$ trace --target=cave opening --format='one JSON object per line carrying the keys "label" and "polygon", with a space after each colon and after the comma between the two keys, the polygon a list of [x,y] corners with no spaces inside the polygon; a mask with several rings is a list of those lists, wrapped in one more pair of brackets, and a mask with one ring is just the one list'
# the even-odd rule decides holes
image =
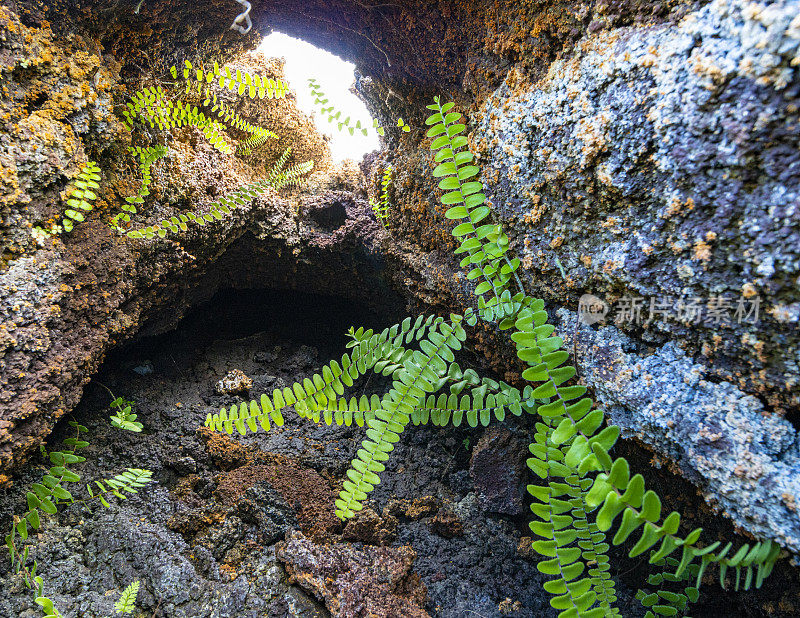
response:
{"label": "cave opening", "polygon": [[[337,162],[347,159],[361,160],[366,154],[380,147],[377,134],[371,130],[373,119],[364,103],[352,88],[355,78],[355,65],[328,51],[301,39],[279,32],[273,32],[265,38],[256,50],[267,57],[282,57],[285,61],[284,70],[287,80],[296,92],[298,108],[315,118],[315,125],[320,132],[328,136],[333,159]],[[351,118],[353,123],[360,122],[361,126],[371,128],[365,136],[359,131],[348,132],[347,128],[337,128],[337,121]],[[310,93],[308,79],[315,79],[324,92],[324,103]],[[342,114],[338,120],[333,116],[338,112]],[[327,112],[322,111],[330,107],[335,108]]]}

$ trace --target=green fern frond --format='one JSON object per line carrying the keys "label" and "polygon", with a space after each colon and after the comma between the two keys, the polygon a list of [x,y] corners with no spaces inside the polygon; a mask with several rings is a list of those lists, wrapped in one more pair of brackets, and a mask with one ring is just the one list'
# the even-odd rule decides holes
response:
{"label": "green fern frond", "polygon": [[[648,584],[657,588],[654,592],[638,591],[635,596],[647,610],[644,618],[655,618],[656,615],[665,616],[685,615],[690,603],[698,602],[699,590],[693,585],[699,571],[698,564],[691,564],[679,577],[669,572],[679,566],[679,560],[670,557],[656,562],[653,566],[658,567],[663,571],[652,574],[648,578]],[[667,590],[667,583],[680,584],[672,590]]]}
{"label": "green fern frond", "polygon": [[128,231],[127,235],[132,238],[143,239],[151,239],[157,236],[163,238],[170,232],[175,233],[187,231],[189,223],[195,223],[202,226],[231,214],[234,209],[243,207],[250,204],[257,196],[271,188],[276,190],[290,184],[298,184],[304,175],[313,168],[313,161],[301,163],[281,172],[276,179],[269,179],[253,182],[237,190],[232,194],[214,202],[205,212],[195,211],[186,211],[155,224],[142,228]]}
{"label": "green fern frond", "polygon": [[[556,576],[547,589],[557,596],[550,602],[565,617],[608,615],[615,597],[610,579],[603,576],[607,559],[587,578],[580,578],[589,559],[583,553],[596,556],[608,547],[598,536],[591,549],[570,545],[577,541],[576,519],[602,505],[596,517],[596,531],[601,534],[611,529],[615,518],[624,511],[623,519],[612,542],[618,545],[640,526],[644,531],[629,555],[636,556],[662,541],[650,562],[659,562],[681,547],[683,553],[675,576],[679,576],[697,556],[701,558],[697,585],[708,562],[720,562],[722,583],[727,568],[735,567],[737,586],[744,568],[746,589],[755,577],[757,587],[770,572],[780,548],[770,541],[743,546],[732,558],[726,558],[730,543],[718,554],[712,554],[719,542],[700,550],[696,545],[702,530],[697,529],[683,539],[677,536],[680,515],[673,512],[661,521],[661,503],[654,491],[645,492],[643,478],[638,474],[631,479],[625,459],[612,460],[608,453],[620,435],[620,428],[612,424],[601,430],[604,416],[585,395],[586,387],[566,385],[577,374],[574,367],[564,363],[569,359],[561,338],[553,335],[554,327],[548,324],[543,301],[526,296],[516,272],[520,261],[507,259],[508,239],[499,225],[484,222],[490,214],[482,184],[477,180],[480,169],[473,164],[474,156],[466,148],[465,126],[450,102],[442,105],[438,97],[425,124],[432,125],[427,136],[434,138],[430,148],[436,152],[433,176],[441,178],[442,204],[449,206],[446,218],[465,221],[454,228],[453,235],[462,240],[458,252],[467,254],[461,264],[472,268],[467,278],[480,280],[476,288],[481,318],[489,322],[499,319],[501,330],[509,330],[519,358],[528,365],[522,377],[531,383],[524,393],[530,406],[543,418],[527,464],[541,478],[573,479],[551,482],[548,490],[532,486],[528,488],[539,501],[532,506],[542,522],[531,522],[532,531],[547,540],[534,543],[534,549],[550,559],[539,564],[540,571]],[[565,493],[572,493],[573,501],[553,501]],[[513,279],[519,291],[512,295],[510,288]],[[589,475],[600,472],[593,481]]]}
{"label": "green fern frond", "polygon": [[224,125],[208,117],[194,105],[180,100],[170,100],[161,86],[153,86],[143,89],[133,94],[123,113],[126,119],[126,125],[131,131],[138,120],[153,129],[157,128],[162,131],[185,126],[193,126],[199,129],[214,148],[225,154],[233,154],[234,149],[226,138]]}
{"label": "green fern frond", "polygon": [[[329,101],[322,88],[315,78],[309,78],[307,82],[310,93],[314,99],[313,104],[319,106],[320,113],[324,116],[326,116],[329,123],[335,124],[340,132],[346,130],[352,137],[356,132],[360,132],[363,136],[367,136],[369,133],[367,126],[362,124],[361,120],[353,121],[349,115],[342,119],[343,114],[341,110],[337,110],[334,105],[328,105]],[[379,125],[377,119],[373,119],[372,127],[379,136],[385,136],[385,129]],[[402,118],[398,118],[397,127],[407,134],[411,129]]]}
{"label": "green fern frond", "polygon": [[[367,127],[363,126],[361,120],[356,121],[351,124],[351,117],[347,116],[343,121],[341,118],[342,112],[337,110],[331,105],[326,105],[329,101],[318,82],[313,77],[308,80],[308,86],[311,94],[314,99],[314,105],[319,105],[321,114],[327,116],[329,123],[335,123],[339,131],[347,130],[352,137],[357,130],[364,136],[368,136],[368,131]],[[377,120],[374,125],[380,135],[384,134],[383,129],[377,126]]]}
{"label": "green fern frond", "polygon": [[[233,70],[228,66],[220,67],[217,62],[213,62],[213,67],[210,71],[206,71],[202,68],[195,68],[187,59],[181,73],[187,84],[187,89],[197,89],[198,94],[208,84],[216,82],[219,87],[236,93],[240,96],[246,94],[252,99],[258,98],[263,99],[284,98],[289,90],[288,85],[283,81],[251,74],[238,68]],[[178,79],[178,70],[174,65],[169,71],[174,79]]]}
{"label": "green fern frond", "polygon": [[75,222],[84,222],[84,214],[92,210],[93,206],[92,202],[98,197],[95,191],[99,189],[100,169],[94,161],[87,161],[82,167],[68,193],[67,204],[68,208],[64,212],[64,216],[62,220],[62,227],[67,233],[73,230]]}
{"label": "green fern frond", "polygon": [[136,580],[126,587],[121,594],[119,599],[115,604],[115,611],[119,614],[131,614],[135,608],[136,598],[138,594],[140,586],[140,581]]}
{"label": "green fern frond", "polygon": [[87,491],[92,499],[97,498],[105,508],[109,508],[110,504],[107,499],[110,494],[121,500],[126,500],[127,496],[123,492],[130,494],[136,494],[140,488],[152,481],[152,473],[150,470],[134,468],[127,468],[124,472],[107,479],[94,481],[95,488],[90,484],[86,485]]}
{"label": "green fern frond", "polygon": [[389,217],[389,207],[390,203],[389,194],[390,187],[392,183],[392,174],[393,170],[392,165],[388,163],[382,174],[381,187],[381,191],[378,199],[376,200],[371,197],[369,201],[376,218],[388,229],[387,221]]}
{"label": "green fern frond", "polygon": [[339,498],[335,502],[337,515],[342,519],[352,518],[363,507],[363,501],[380,481],[377,473],[384,471],[383,462],[387,460],[394,444],[410,420],[410,416],[426,394],[433,392],[438,372],[446,372],[448,363],[454,360],[453,351],[459,350],[467,335],[461,325],[462,317],[453,315],[449,323],[440,323],[437,330],[429,332],[427,346],[421,344],[422,351],[415,351],[397,374],[389,391],[382,399],[380,409],[375,411],[375,418],[367,422],[367,435],[349,469]]}
{"label": "green fern frond", "polygon": [[353,351],[343,354],[340,361],[334,360],[324,366],[321,372],[285,388],[276,389],[270,394],[263,394],[260,399],[221,409],[219,413],[207,415],[205,425],[216,431],[224,431],[230,435],[235,429],[244,436],[248,430],[255,432],[259,426],[266,432],[271,428],[270,419],[280,427],[283,423],[282,410],[288,406],[294,406],[297,413],[302,417],[308,417],[314,413],[327,408],[329,400],[335,400],[344,393],[344,389],[353,385],[354,381],[363,375],[394,347],[399,347],[405,338],[420,337],[443,322],[443,318],[429,316],[426,320],[421,316],[412,324],[410,318],[377,334],[369,330],[351,329],[350,334],[353,340],[347,344]]}
{"label": "green fern frond", "polygon": [[144,203],[144,198],[149,195],[149,186],[152,180],[150,169],[154,163],[168,154],[165,146],[158,145],[153,147],[129,147],[129,151],[132,157],[138,161],[140,170],[142,177],[142,182],[139,190],[135,196],[131,196],[125,197],[125,203],[121,205],[122,212],[115,215],[112,219],[112,226],[118,231],[124,231],[119,222],[130,222],[130,214],[137,214],[137,206]]}
{"label": "green fern frond", "polygon": [[291,147],[287,147],[268,173],[265,181],[276,190],[286,186],[297,186],[305,175],[313,169],[314,165],[313,161],[309,161],[293,165],[286,169],[284,167],[291,153]]}

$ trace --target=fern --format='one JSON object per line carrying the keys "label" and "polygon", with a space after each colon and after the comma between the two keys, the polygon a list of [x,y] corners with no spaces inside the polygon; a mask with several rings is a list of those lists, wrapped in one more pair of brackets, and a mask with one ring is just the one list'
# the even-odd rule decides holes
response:
{"label": "fern", "polygon": [[87,491],[92,499],[96,498],[107,508],[111,506],[106,497],[110,494],[121,500],[126,500],[127,496],[121,492],[132,494],[137,493],[139,489],[151,481],[152,474],[150,470],[134,468],[128,468],[122,473],[107,479],[94,481],[94,489],[90,483],[86,485]]}
{"label": "fern", "polygon": [[393,167],[388,163],[383,172],[381,182],[381,191],[378,199],[370,198],[370,204],[377,219],[382,222],[385,228],[388,228],[387,221],[389,217],[389,192],[392,182]]}
{"label": "fern", "polygon": [[[595,521],[598,533],[609,532],[618,514],[625,513],[612,542],[619,545],[641,526],[643,534],[629,554],[633,557],[662,542],[650,559],[655,564],[681,547],[683,553],[674,576],[680,577],[695,557],[701,557],[697,585],[708,563],[720,562],[722,583],[728,566],[736,568],[738,585],[741,570],[746,568],[745,589],[750,588],[754,572],[757,587],[771,571],[780,549],[772,540],[744,546],[731,558],[726,558],[730,543],[718,554],[712,554],[720,542],[701,549],[696,545],[702,531],[697,529],[684,538],[677,536],[680,517],[676,511],[661,519],[661,503],[654,491],[645,491],[642,475],[630,476],[627,462],[621,458],[612,460],[608,453],[619,437],[620,429],[612,424],[601,430],[604,416],[585,395],[586,387],[564,385],[576,374],[575,368],[565,363],[569,355],[561,349],[564,341],[554,335],[541,300],[525,296],[515,272],[520,262],[506,258],[508,240],[500,227],[489,224],[474,227],[490,215],[480,182],[474,180],[479,171],[467,146],[460,114],[452,112],[453,103],[441,104],[437,98],[426,124],[433,125],[427,136],[435,138],[430,148],[437,150],[434,176],[443,178],[439,187],[448,191],[440,200],[451,207],[445,215],[451,219],[467,219],[452,230],[455,237],[464,238],[458,252],[467,254],[461,266],[474,265],[468,277],[481,280],[476,288],[482,317],[488,321],[499,319],[499,328],[510,331],[520,359],[528,365],[522,377],[536,386],[530,392],[529,405],[535,405],[544,422],[537,424],[538,438],[531,446],[530,469],[542,478],[573,479],[566,482],[550,481],[546,490],[528,487],[536,501],[531,508],[543,521],[531,523],[531,530],[546,541],[534,544],[533,549],[552,560],[540,562],[539,569],[557,578],[549,584],[549,591],[558,595],[550,602],[563,616],[603,616],[613,612],[613,585],[603,573],[607,571],[606,544],[597,536],[589,553],[576,539],[580,526],[575,522],[602,504]],[[513,276],[521,292],[512,296],[508,287]],[[588,563],[597,562],[599,567],[589,570],[587,578],[580,578]],[[573,497],[569,502],[556,498],[566,493]]]}
{"label": "fern", "polygon": [[[273,131],[251,124],[219,99],[211,84],[234,92],[239,96],[247,95],[251,98],[284,98],[288,88],[282,81],[220,66],[215,62],[212,69],[196,68],[186,60],[181,74],[185,84],[184,96],[199,95],[203,97],[200,107],[207,108],[206,112],[200,110],[198,106],[171,95],[161,86],[151,86],[135,92],[123,113],[130,131],[138,123],[164,131],[183,126],[194,126],[201,130],[212,145],[222,153],[246,156],[271,139],[279,139]],[[190,223],[201,225],[223,218],[235,209],[250,203],[256,196],[271,187],[276,190],[288,185],[296,185],[313,167],[312,160],[283,169],[291,151],[287,150],[270,172],[265,180],[250,183],[212,204],[205,212],[189,211],[172,216],[154,224],[125,232],[129,237],[141,239],[164,238],[167,234],[187,231]],[[127,204],[122,207],[124,211],[112,219],[112,224],[121,231],[120,221],[128,222],[148,193],[151,165],[167,152],[159,146],[151,148],[132,148],[132,154],[139,157],[143,181],[139,193],[126,199]],[[235,144],[226,134],[227,129],[242,132],[247,136]],[[170,68],[171,77],[178,80],[179,74],[176,66]]]}
{"label": "fern", "polygon": [[62,222],[63,229],[67,232],[72,231],[75,222],[84,222],[84,213],[91,211],[93,207],[92,203],[97,197],[95,190],[99,189],[100,169],[94,161],[88,161],[81,169],[68,195],[67,205]]}
{"label": "fern", "polygon": [[[629,553],[632,558],[655,547],[649,562],[658,566],[675,568],[674,573],[657,573],[648,581],[652,586],[693,577],[696,583],[680,592],[662,589],[637,595],[652,615],[675,615],[696,600],[703,573],[711,562],[720,564],[720,581],[725,587],[727,569],[735,569],[735,589],[759,586],[771,571],[781,549],[772,541],[744,545],[729,557],[732,544],[700,546],[701,529],[679,537],[680,516],[675,511],[662,518],[660,498],[651,490],[647,492],[642,475],[631,476],[627,460],[609,455],[620,434],[620,427],[606,423],[605,415],[586,394],[586,387],[570,383],[577,373],[544,310],[544,301],[527,296],[517,274],[519,259],[507,257],[509,241],[501,226],[494,223],[472,153],[466,149],[465,125],[451,103],[442,104],[438,97],[426,122],[436,165],[433,174],[439,181],[446,218],[460,222],[453,229],[468,279],[476,282],[477,312],[469,309],[461,316],[408,319],[381,332],[350,329],[349,353],[323,367],[321,373],[256,399],[207,416],[206,426],[218,431],[245,433],[283,423],[282,409],[292,405],[301,417],[317,422],[367,426],[366,437],[346,476],[334,511],[343,520],[354,516],[379,481],[393,447],[408,424],[460,425],[465,417],[469,426],[504,420],[506,407],[518,416],[524,410],[539,417],[527,465],[546,485],[528,485],[533,500],[531,530],[539,538],[531,546],[543,558],[536,567],[553,578],[544,585],[560,618],[617,616],[615,583],[611,577],[606,534],[613,531],[612,543],[619,546],[641,527],[641,535]],[[480,319],[510,333],[518,357],[528,366],[521,376],[527,383],[522,392],[506,384],[483,378],[470,370],[461,372],[453,357],[467,336],[462,325],[475,326]],[[393,378],[391,390],[384,396],[344,398],[344,389],[370,370]],[[680,560],[671,555],[681,548]]]}
{"label": "fern", "polygon": [[[352,123],[350,115],[342,119],[342,111],[337,109],[332,105],[328,105],[329,100],[315,78],[309,78],[307,81],[309,90],[311,95],[314,99],[313,104],[319,106],[320,112],[323,116],[327,116],[328,123],[334,123],[339,131],[347,130],[352,137],[356,131],[360,132],[363,136],[367,136],[370,132],[360,119]],[[385,136],[385,130],[374,118],[372,127],[380,137]],[[397,125],[403,132],[410,132],[410,126],[406,124],[402,118],[398,118]]]}
{"label": "fern", "polygon": [[140,582],[137,580],[127,586],[123,591],[119,599],[115,604],[115,611],[119,614],[131,614],[135,608],[136,598],[138,594],[140,586]]}
{"label": "fern", "polygon": [[142,175],[142,182],[139,190],[135,196],[129,196],[124,198],[125,202],[121,207],[123,212],[119,213],[112,218],[112,226],[118,231],[124,231],[120,225],[120,221],[126,222],[130,222],[130,214],[137,214],[137,205],[144,204],[144,198],[149,195],[149,186],[152,180],[150,169],[154,163],[167,154],[167,150],[165,146],[158,145],[153,147],[129,147],[129,151],[133,158],[138,161],[140,171]]}
{"label": "fern", "polygon": [[129,237],[151,239],[157,236],[163,238],[170,232],[177,233],[188,230],[188,223],[195,223],[202,226],[209,222],[220,220],[234,210],[248,205],[260,194],[271,188],[276,190],[290,184],[298,184],[303,175],[309,172],[313,167],[313,161],[308,161],[291,167],[287,170],[279,171],[272,177],[251,183],[216,201],[205,212],[195,211],[186,211],[155,224],[126,232]]}
{"label": "fern", "polygon": [[[183,77],[187,82],[187,91],[192,88],[196,88],[199,94],[204,84],[209,84],[216,81],[221,88],[235,92],[240,96],[246,93],[251,99],[260,98],[284,98],[288,90],[288,85],[282,81],[251,74],[238,68],[234,71],[228,66],[221,67],[215,61],[211,70],[206,71],[202,68],[195,68],[189,61],[185,61],[182,73]],[[177,79],[178,73],[177,68],[173,66],[170,70],[172,77]]]}
{"label": "fern", "polygon": [[[352,137],[357,130],[364,136],[368,135],[368,129],[362,125],[361,119],[352,124],[350,115],[342,119],[342,112],[335,109],[334,105],[327,105],[329,101],[318,82],[313,78],[308,78],[308,86],[311,94],[314,99],[314,104],[320,106],[320,112],[327,117],[329,123],[335,122],[339,131],[346,129]],[[384,130],[378,126],[376,119],[373,124],[380,136],[385,134]]]}
{"label": "fern", "polygon": [[63,441],[67,448],[62,451],[47,451],[41,446],[42,454],[53,464],[44,475],[40,483],[34,483],[26,494],[28,510],[21,516],[15,515],[11,531],[5,538],[14,573],[21,574],[27,588],[35,588],[35,601],[44,611],[47,618],[61,617],[51,600],[43,596],[43,579],[36,574],[38,565],[34,559],[32,566],[28,566],[30,545],[26,544],[21,550],[17,545],[17,535],[23,542],[27,541],[31,530],[39,530],[41,526],[41,513],[55,515],[62,504],[86,503],[96,498],[106,507],[111,506],[105,496],[110,493],[120,499],[127,499],[122,491],[132,494],[152,480],[150,471],[130,468],[112,478],[98,484],[103,491],[95,492],[88,484],[89,500],[76,500],[71,492],[66,489],[64,483],[78,483],[81,477],[69,468],[73,465],[84,462],[85,458],[75,453],[90,444],[80,437],[89,430],[84,426],[71,420],[70,425],[76,432],[75,436]]}
{"label": "fern", "polygon": [[132,402],[127,402],[120,397],[114,399],[110,405],[112,408],[116,408],[116,413],[110,417],[112,426],[121,429],[138,433],[142,431],[143,425],[137,421],[137,414],[132,412]]}
{"label": "fern", "polygon": [[299,185],[302,177],[313,169],[313,161],[299,163],[284,169],[286,163],[291,153],[291,147],[287,147],[271,169],[266,178],[266,183],[277,190],[285,186]]}

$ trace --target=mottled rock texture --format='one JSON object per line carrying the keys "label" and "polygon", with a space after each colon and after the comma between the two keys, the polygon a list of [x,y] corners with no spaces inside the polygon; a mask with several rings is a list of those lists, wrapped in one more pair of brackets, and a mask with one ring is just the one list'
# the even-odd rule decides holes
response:
{"label": "mottled rock texture", "polygon": [[[800,490],[800,447],[793,424],[800,402],[800,113],[799,109],[800,4],[796,2],[757,3],[719,1],[692,12],[676,25],[614,30],[583,40],[570,58],[555,62],[535,85],[513,71],[481,109],[472,141],[482,156],[497,211],[516,236],[516,244],[532,288],[545,297],[561,294],[560,304],[585,292],[604,298],[611,307],[607,326],[578,346],[586,360],[594,346],[606,354],[601,365],[588,361],[583,375],[623,429],[671,458],[743,527],[800,550],[800,520],[794,504]],[[758,321],[736,311],[752,311],[759,302]],[[569,336],[575,321],[562,320],[564,334]]]}
{"label": "mottled rock texture", "polygon": [[[253,3],[254,32],[243,37],[228,29],[238,4],[146,1],[136,15],[134,3],[31,2],[0,8],[0,245],[3,250],[0,289],[0,470],[21,464],[79,397],[107,350],[133,337],[174,327],[186,308],[210,297],[218,287],[311,289],[397,306],[388,278],[415,310],[458,310],[472,302],[470,282],[456,272],[452,241],[438,201],[423,137],[424,105],[437,93],[456,99],[469,115],[471,136],[498,219],[506,224],[531,292],[542,297],[577,356],[581,377],[627,433],[690,479],[742,529],[800,550],[800,518],[797,509],[800,317],[799,88],[800,2],[575,0],[370,3],[314,0]],[[120,201],[139,186],[127,153],[128,137],[114,113],[132,89],[164,79],[166,66],[184,61],[242,58],[271,27],[298,35],[356,61],[361,75],[356,87],[388,128],[400,114],[415,128],[408,134],[389,129],[384,152],[363,165],[372,188],[384,160],[395,165],[389,242],[371,216],[348,170],[311,178],[302,195],[267,196],[236,216],[177,239],[133,244],[113,235],[106,224]],[[204,204],[263,171],[266,162],[221,157],[191,130],[174,132],[170,157],[156,167],[151,218]],[[36,239],[29,228],[54,220],[63,207],[62,193],[82,162],[91,158],[103,168],[103,191],[88,222],[56,240]],[[641,315],[576,329],[575,312],[582,294],[594,294],[618,310],[626,299],[642,298]],[[324,164],[324,143],[289,106],[261,120]],[[519,380],[519,369],[507,343],[488,327],[475,336],[474,347],[503,379]],[[748,310],[759,300],[759,320],[735,318],[740,299]]]}
{"label": "mottled rock texture", "polygon": [[300,533],[295,533],[288,537],[286,543],[278,546],[277,555],[285,564],[292,581],[297,583],[318,598],[324,599],[333,616],[342,618],[380,616],[388,618],[423,618],[429,615],[423,608],[426,600],[426,591],[411,567],[416,556],[410,547],[389,548],[369,546],[359,550],[348,544],[317,545],[307,539]]}

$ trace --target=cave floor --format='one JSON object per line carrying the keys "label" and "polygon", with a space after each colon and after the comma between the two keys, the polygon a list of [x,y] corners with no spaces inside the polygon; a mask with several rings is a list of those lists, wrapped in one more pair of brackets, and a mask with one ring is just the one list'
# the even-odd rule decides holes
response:
{"label": "cave floor", "polygon": [[[245,396],[215,394],[214,383],[237,368],[252,379],[251,398],[314,373],[328,359],[342,356],[348,319],[380,327],[388,323],[343,300],[273,293],[223,295],[185,319],[177,330],[113,353],[71,417],[88,426],[90,446],[81,452],[88,460],[77,469],[84,481],[111,476],[126,467],[151,468],[157,481],[123,503],[114,502],[111,507],[72,505],[43,523],[35,551],[47,594],[65,616],[111,616],[113,600],[130,580],[142,580],[138,607],[159,616],[328,616],[331,609],[351,603],[356,616],[367,608],[396,615],[473,616],[544,616],[551,613],[532,556],[517,551],[525,526],[524,518],[483,512],[469,473],[471,452],[479,436],[474,431],[411,427],[398,446],[366,516],[345,529],[333,513],[333,501],[364,429],[310,424],[289,411],[283,428],[231,439],[200,429],[207,413],[246,400]],[[2,565],[0,572],[0,616],[38,616],[32,598]],[[0,498],[3,525],[24,506],[23,490],[43,474],[42,459],[35,459]],[[102,386],[133,402],[145,430],[139,434],[115,429],[108,423],[110,396]],[[373,378],[351,392],[382,392],[387,380]],[[72,429],[62,422],[47,445],[56,450]],[[299,551],[315,553],[317,571],[301,561]],[[326,547],[342,550],[332,557]]]}

